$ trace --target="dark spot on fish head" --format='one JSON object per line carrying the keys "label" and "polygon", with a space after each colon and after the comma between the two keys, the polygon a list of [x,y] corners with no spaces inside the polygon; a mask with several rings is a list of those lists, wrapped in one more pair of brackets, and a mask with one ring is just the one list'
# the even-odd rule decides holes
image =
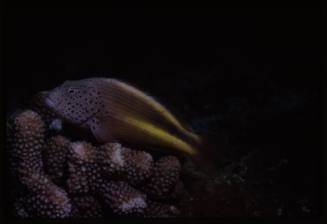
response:
{"label": "dark spot on fish head", "polygon": [[77,81],[66,81],[60,86],[56,88],[49,92],[47,99],[47,103],[56,113],[72,123],[79,124],[84,123],[99,111],[101,107],[99,92],[94,85],[86,80],[81,80]]}
{"label": "dark spot on fish head", "polygon": [[100,124],[99,120],[97,118],[93,118],[89,120],[89,125],[92,131],[95,132],[98,128],[98,127]]}

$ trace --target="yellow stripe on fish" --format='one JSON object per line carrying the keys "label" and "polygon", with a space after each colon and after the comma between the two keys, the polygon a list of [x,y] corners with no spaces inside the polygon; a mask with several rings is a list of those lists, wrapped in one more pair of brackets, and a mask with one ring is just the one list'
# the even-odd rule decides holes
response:
{"label": "yellow stripe on fish", "polygon": [[163,141],[167,144],[167,146],[172,148],[179,149],[183,152],[190,155],[195,155],[198,153],[197,150],[187,143],[186,142],[171,134],[166,131],[159,128],[149,123],[139,120],[137,120],[131,117],[124,117],[123,120],[124,120],[130,124],[135,128],[135,131],[141,131],[153,138],[154,140]]}
{"label": "yellow stripe on fish", "polygon": [[200,142],[200,137],[193,133],[191,133],[183,127],[181,123],[164,107],[159,103],[152,97],[139,90],[134,87],[120,81],[111,79],[108,81],[113,82],[118,85],[125,89],[132,94],[139,97],[151,107],[159,113],[161,113],[163,119],[166,119],[182,131],[187,135],[197,142]]}

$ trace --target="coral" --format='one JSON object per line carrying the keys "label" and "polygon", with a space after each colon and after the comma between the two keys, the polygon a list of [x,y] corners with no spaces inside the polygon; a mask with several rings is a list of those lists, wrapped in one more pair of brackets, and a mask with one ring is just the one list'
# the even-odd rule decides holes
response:
{"label": "coral", "polygon": [[92,186],[102,178],[100,172],[100,168],[97,162],[97,151],[95,147],[89,143],[85,142],[74,142],[69,149],[68,164],[68,168],[69,176],[67,182],[68,191],[73,194],[82,193],[88,193],[92,190]]}
{"label": "coral", "polygon": [[144,151],[138,151],[132,150],[126,156],[127,165],[126,168],[127,175],[126,176],[129,183],[137,186],[141,184],[145,181],[151,176],[152,172],[153,164],[153,160],[152,156],[148,153]]}
{"label": "coral", "polygon": [[27,173],[41,172],[43,169],[42,152],[44,145],[45,130],[44,123],[40,116],[36,112],[28,110],[18,114],[14,117],[10,127],[9,133],[9,145],[10,167],[16,177],[21,178]]}
{"label": "coral", "polygon": [[69,148],[71,143],[66,137],[59,135],[52,137],[47,141],[46,145],[46,149],[44,152],[44,157],[45,169],[53,181],[58,182],[61,180],[64,173],[64,167],[67,159],[68,151]]}
{"label": "coral", "polygon": [[90,196],[78,196],[71,199],[72,207],[71,217],[84,218],[98,218],[103,217],[103,212],[102,208],[100,204],[94,197]]}
{"label": "coral", "polygon": [[135,189],[129,185],[125,182],[119,181],[110,181],[112,182],[105,183],[99,186],[99,193],[103,196],[105,204],[109,206],[113,211],[116,214],[124,215],[138,213],[143,213],[147,206],[146,199],[146,195]]}
{"label": "coral", "polygon": [[98,155],[98,160],[102,167],[104,175],[105,175],[111,178],[116,177],[120,177],[124,178],[132,185],[138,185],[145,181],[145,180],[149,178],[152,172],[153,163],[153,159],[151,155],[144,151],[138,151],[129,149],[124,147],[118,143],[109,143],[100,147]]}
{"label": "coral", "polygon": [[174,217],[180,214],[180,212],[178,208],[176,206],[153,201],[147,201],[148,205],[143,214],[144,217]]}
{"label": "coral", "polygon": [[29,213],[28,212],[25,203],[26,205],[25,201],[25,197],[24,197],[17,199],[14,204],[14,215],[19,217],[22,218],[27,218],[29,217]]}
{"label": "coral", "polygon": [[108,143],[99,147],[98,160],[102,167],[103,171],[106,176],[110,178],[120,176],[124,173],[126,164],[125,159],[125,155],[131,150],[121,146],[121,144],[117,143]]}
{"label": "coral", "polygon": [[20,216],[27,217],[34,217],[57,218],[64,218],[70,216],[71,209],[71,205],[70,200],[66,192],[61,188],[56,185],[46,176],[42,174],[38,173],[31,173],[23,178],[23,182],[27,187],[29,189],[29,193],[25,196],[19,199],[16,205],[18,209]]}
{"label": "coral", "polygon": [[[23,191],[14,184],[16,193],[13,207],[15,215],[22,218],[30,217],[57,218],[75,217],[86,218],[105,217],[109,215],[124,216],[153,217],[170,217],[179,215],[179,210],[174,203],[181,197],[183,190],[183,184],[179,179],[181,166],[179,160],[173,156],[160,157],[156,162],[151,154],[145,151],[127,148],[118,143],[110,143],[99,145],[85,141],[72,141],[68,139],[75,139],[79,136],[66,136],[61,133],[56,133],[61,129],[56,129],[56,132],[51,131],[51,122],[44,121],[46,114],[40,115],[31,109],[15,114],[9,124],[8,148],[10,157],[10,165],[19,185],[23,187]],[[162,203],[161,199],[171,199]],[[52,122],[57,119],[52,117]]]}
{"label": "coral", "polygon": [[177,183],[179,179],[181,167],[179,160],[176,157],[172,156],[165,156],[158,160],[155,164],[153,169],[153,173],[152,175],[144,187],[143,186],[144,191],[148,193],[151,197],[155,199],[168,197],[173,190],[174,187]]}

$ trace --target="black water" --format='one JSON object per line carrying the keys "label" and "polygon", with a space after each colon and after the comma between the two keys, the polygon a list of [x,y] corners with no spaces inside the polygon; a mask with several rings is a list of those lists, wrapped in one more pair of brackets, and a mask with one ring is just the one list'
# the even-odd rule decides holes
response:
{"label": "black water", "polygon": [[105,76],[119,78],[146,90],[174,111],[198,132],[223,136],[228,139],[227,149],[224,153],[229,162],[237,161],[254,152],[255,156],[250,159],[246,176],[247,180],[262,197],[275,202],[268,205],[272,208],[271,216],[277,215],[276,210],[282,208],[282,215],[298,216],[305,215],[314,216],[320,214],[321,190],[321,80],[320,69],[321,59],[320,14],[319,10],[280,9],[268,10],[199,10],[143,10],[139,9],[85,10],[12,10],[6,11],[4,40],[5,60],[5,82],[6,110],[9,114],[17,108],[23,108],[25,103],[36,92],[52,88],[67,80],[98,76]]}

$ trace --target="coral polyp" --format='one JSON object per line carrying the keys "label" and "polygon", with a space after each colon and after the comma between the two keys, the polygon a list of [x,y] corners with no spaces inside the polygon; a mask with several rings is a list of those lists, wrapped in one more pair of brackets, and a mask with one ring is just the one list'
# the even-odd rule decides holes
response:
{"label": "coral polyp", "polygon": [[72,207],[71,215],[72,217],[81,218],[98,218],[103,217],[103,211],[101,206],[97,199],[92,196],[76,196],[71,199]]}
{"label": "coral polyp", "polygon": [[138,186],[142,184],[152,175],[153,169],[153,164],[154,162],[152,156],[148,153],[144,151],[138,151],[132,150],[131,152],[126,155],[127,165],[126,171],[127,173],[126,178],[127,176],[127,181],[133,185],[137,185]]}
{"label": "coral polyp", "polygon": [[108,143],[99,147],[99,152],[98,154],[99,162],[101,165],[105,175],[109,177],[115,177],[123,175],[123,174],[126,170],[126,154],[131,151],[130,150],[121,146],[121,144],[117,143]]}
{"label": "coral polyp", "polygon": [[181,167],[179,160],[176,157],[172,156],[166,156],[157,161],[156,162],[153,169],[153,174],[143,188],[151,197],[156,199],[161,198],[169,197],[174,187],[179,179]]}
{"label": "coral polyp", "polygon": [[39,173],[30,173],[23,178],[22,183],[25,184],[29,192],[24,196],[18,200],[16,205],[18,209],[17,215],[25,217],[32,217],[55,218],[65,218],[70,216],[71,212],[71,203],[69,198],[67,192],[63,189],[54,184],[48,177],[43,174]]}
{"label": "coral polyp", "polygon": [[151,202],[149,199],[147,208],[146,208],[144,213],[144,217],[171,217],[178,216],[180,213],[179,209],[176,206],[168,204],[152,201]]}
{"label": "coral polyp", "polygon": [[68,152],[71,143],[66,137],[59,135],[52,137],[48,139],[46,147],[47,147],[47,151],[46,149],[43,154],[44,156],[45,169],[47,173],[52,177],[50,178],[57,182],[63,177],[65,165],[67,160]]}
{"label": "coral polyp", "polygon": [[45,138],[45,131],[46,131],[44,123],[40,115],[34,111],[28,110],[16,115],[12,120],[10,127],[8,131],[8,144],[10,149],[9,153],[10,159],[10,166],[15,176],[19,178],[23,178],[26,174],[30,173],[41,172],[43,169],[42,151],[44,150]]}
{"label": "coral polyp", "polygon": [[111,181],[106,183],[99,186],[100,193],[104,199],[105,204],[111,208],[115,214],[122,215],[136,214],[140,213],[144,213],[144,211],[147,206],[146,198],[146,194],[143,193],[132,187],[128,183],[121,181]]}
{"label": "coral polyp", "polygon": [[69,192],[73,194],[90,193],[92,183],[100,179],[101,179],[100,172],[96,159],[97,159],[97,152],[95,147],[89,143],[85,142],[73,142],[69,148],[68,165],[68,179],[66,183]]}

